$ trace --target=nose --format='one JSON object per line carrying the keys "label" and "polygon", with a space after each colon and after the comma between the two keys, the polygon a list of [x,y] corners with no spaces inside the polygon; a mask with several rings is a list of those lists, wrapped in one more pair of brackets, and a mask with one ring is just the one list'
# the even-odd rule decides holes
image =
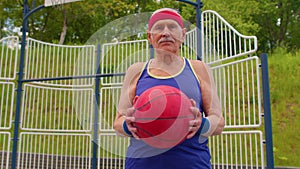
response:
{"label": "nose", "polygon": [[166,26],[165,26],[162,32],[162,36],[166,37],[170,36],[171,33],[170,32],[169,28]]}

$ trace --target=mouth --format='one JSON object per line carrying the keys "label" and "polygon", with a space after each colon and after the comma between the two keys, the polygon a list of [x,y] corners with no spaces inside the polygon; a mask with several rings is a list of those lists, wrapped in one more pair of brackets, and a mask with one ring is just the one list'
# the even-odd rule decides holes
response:
{"label": "mouth", "polygon": [[160,44],[161,43],[174,43],[174,40],[170,39],[161,39],[157,42]]}

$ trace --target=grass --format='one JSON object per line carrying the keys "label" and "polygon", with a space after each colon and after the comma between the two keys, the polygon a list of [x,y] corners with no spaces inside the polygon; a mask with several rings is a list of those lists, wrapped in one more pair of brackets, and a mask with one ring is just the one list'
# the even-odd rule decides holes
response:
{"label": "grass", "polygon": [[290,53],[283,48],[279,48],[273,53],[269,55],[269,70],[270,84],[271,106],[272,115],[273,137],[274,154],[275,166],[300,166],[300,135],[297,133],[300,129],[300,99],[300,83],[299,85],[300,77],[300,50],[294,53]]}

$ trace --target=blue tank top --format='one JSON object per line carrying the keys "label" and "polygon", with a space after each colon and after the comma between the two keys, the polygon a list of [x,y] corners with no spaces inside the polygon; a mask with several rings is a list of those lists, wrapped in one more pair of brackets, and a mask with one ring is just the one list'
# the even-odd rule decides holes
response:
{"label": "blue tank top", "polygon": [[[143,141],[132,138],[130,140],[130,144],[127,151],[125,168],[128,169],[211,169],[210,158],[211,160],[209,148],[207,146],[208,140],[203,141],[199,141],[200,137],[197,133],[193,138],[187,139],[178,145],[169,149],[160,149],[152,147],[144,143]],[[167,77],[156,77],[151,75],[148,70],[149,62],[146,64],[145,68],[142,72],[140,77],[137,83],[136,92],[137,97],[146,90],[154,86],[161,85],[167,85],[178,88],[183,92],[190,98],[195,99],[197,106],[201,112],[203,111],[202,104],[202,100],[199,82],[188,60],[184,58],[184,65],[181,71],[177,74],[173,76]]]}

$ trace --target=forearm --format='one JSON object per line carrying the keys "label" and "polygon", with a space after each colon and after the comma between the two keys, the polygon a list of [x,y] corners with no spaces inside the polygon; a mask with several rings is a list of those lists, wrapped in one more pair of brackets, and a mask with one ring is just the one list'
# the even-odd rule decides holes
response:
{"label": "forearm", "polygon": [[125,136],[129,136],[125,131],[123,126],[125,121],[125,116],[123,116],[119,114],[118,114],[114,122],[114,129],[118,135]]}
{"label": "forearm", "polygon": [[208,136],[221,134],[224,128],[225,123],[224,120],[222,113],[222,106],[220,101],[218,95],[214,81],[214,79],[210,70],[209,67],[204,64],[200,64],[198,72],[200,75],[202,71],[202,76],[197,76],[200,80],[200,82],[202,82],[200,86],[202,94],[203,108],[206,120],[208,124],[204,126],[206,126],[206,130],[202,131],[201,130],[202,135],[207,137]]}

